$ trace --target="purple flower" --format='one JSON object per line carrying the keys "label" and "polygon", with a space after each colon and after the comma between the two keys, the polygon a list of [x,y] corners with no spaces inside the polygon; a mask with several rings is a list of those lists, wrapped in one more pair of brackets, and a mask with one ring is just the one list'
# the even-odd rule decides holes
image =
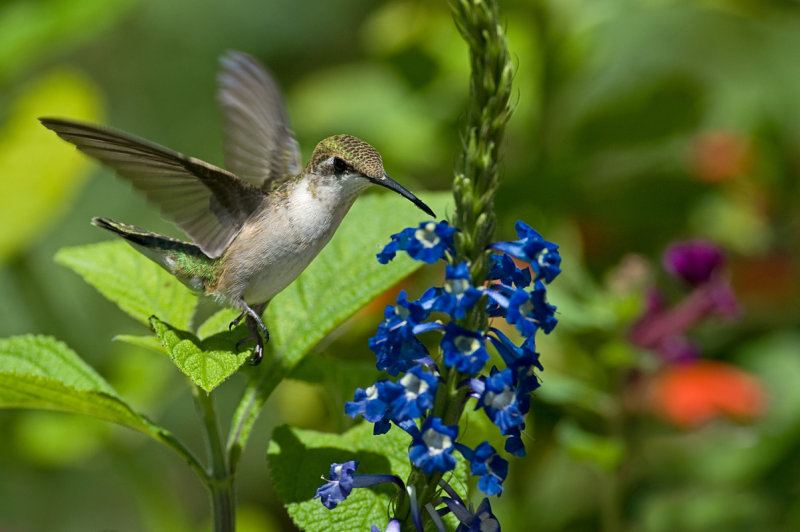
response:
{"label": "purple flower", "polygon": [[358,475],[354,474],[359,465],[358,461],[350,461],[343,463],[331,463],[328,482],[317,490],[314,499],[320,498],[323,505],[329,509],[333,509],[347,498],[353,489],[368,487],[383,483],[392,482],[402,489],[406,488],[400,478],[394,475],[384,474],[374,474]]}
{"label": "purple flower", "polygon": [[561,259],[557,245],[547,241],[536,231],[522,221],[517,221],[515,226],[519,239],[513,242],[499,242],[491,245],[490,248],[502,251],[516,258],[529,262],[537,280],[543,278],[546,283],[550,283],[561,271],[560,267]]}
{"label": "purple flower", "polygon": [[441,344],[445,366],[455,368],[462,373],[475,374],[480,372],[490,357],[486,350],[484,337],[479,333],[465,329],[450,321],[445,327],[445,333],[442,339]]}
{"label": "purple flower", "polygon": [[421,429],[411,426],[409,432],[413,438],[409,450],[409,456],[413,464],[420,468],[427,476],[436,471],[445,472],[454,469],[456,461],[452,454],[459,427],[459,425],[445,426],[439,418],[431,416],[425,420]]}
{"label": "purple flower", "polygon": [[442,487],[450,497],[442,497],[442,501],[446,504],[447,508],[456,516],[460,523],[455,532],[500,532],[500,525],[497,519],[493,514],[491,508],[488,498],[484,498],[477,510],[473,512],[471,504],[468,509],[464,502],[458,494],[447,484],[443,482]]}
{"label": "purple flower", "polygon": [[317,490],[314,499],[320,498],[322,503],[326,508],[331,509],[335,508],[339,503],[344,501],[351,492],[353,487],[353,475],[358,467],[359,463],[355,461],[349,461],[341,464],[335,463],[331,464],[328,482]]}
{"label": "purple flower", "polygon": [[400,522],[395,519],[391,519],[387,525],[385,531],[381,531],[380,528],[372,524],[370,532],[401,532]]}
{"label": "purple flower", "polygon": [[398,250],[405,250],[412,259],[432,263],[444,257],[446,253],[453,254],[453,235],[457,229],[452,227],[446,221],[436,222],[422,222],[418,228],[407,228],[402,231],[391,236],[391,240],[377,256],[379,262],[385,264],[394,258]]}
{"label": "purple flower", "polygon": [[698,239],[674,243],[667,248],[663,255],[662,260],[663,267],[671,274],[681,278],[691,285],[696,286],[708,282],[719,272],[725,261],[724,254],[720,248],[708,242]]}

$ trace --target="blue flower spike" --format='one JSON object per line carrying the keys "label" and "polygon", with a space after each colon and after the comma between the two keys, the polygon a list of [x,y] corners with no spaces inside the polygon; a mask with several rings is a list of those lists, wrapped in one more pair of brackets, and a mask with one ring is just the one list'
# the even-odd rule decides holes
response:
{"label": "blue flower spike", "polygon": [[[556,325],[555,307],[547,302],[546,287],[561,271],[558,248],[525,223],[516,222],[518,241],[493,243],[488,273],[485,279],[472,279],[469,262],[454,263],[454,235],[457,229],[443,222],[424,222],[395,234],[377,257],[382,264],[392,260],[399,251],[405,251],[412,259],[429,263],[443,259],[448,262],[442,287],[430,287],[414,302],[401,290],[394,305],[387,306],[383,318],[369,344],[377,358],[376,367],[397,379],[382,379],[365,389],[357,388],[353,400],[346,403],[345,410],[352,417],[362,416],[374,425],[373,434],[383,434],[394,424],[412,436],[408,458],[424,475],[454,470],[456,463],[455,449],[469,462],[471,473],[478,477],[478,488],[488,496],[501,495],[510,464],[486,440],[473,450],[457,441],[460,425],[447,425],[431,411],[443,399],[440,381],[468,387],[469,396],[506,438],[504,452],[514,456],[526,456],[522,436],[530,403],[530,394],[541,385],[536,371],[542,369],[534,338],[538,330],[548,334]],[[426,510],[436,530],[445,530],[440,516],[452,511],[460,523],[456,532],[498,532],[501,528],[486,498],[475,512],[445,481],[438,482],[447,494],[436,502],[418,500],[415,485],[405,486],[400,478],[390,475],[355,475],[356,461],[332,465],[329,482],[318,490],[316,495],[328,509],[343,501],[352,489],[391,481],[408,494],[413,527],[423,531],[421,510]],[[495,326],[482,331],[465,328],[462,319],[478,304],[490,319],[503,319],[518,330],[523,339],[514,341]],[[418,337],[434,331],[442,334],[437,353],[430,353]],[[490,357],[486,342],[491,343],[506,367],[485,369]],[[402,524],[392,519],[385,532],[396,532]],[[374,525],[371,532],[381,532]]]}

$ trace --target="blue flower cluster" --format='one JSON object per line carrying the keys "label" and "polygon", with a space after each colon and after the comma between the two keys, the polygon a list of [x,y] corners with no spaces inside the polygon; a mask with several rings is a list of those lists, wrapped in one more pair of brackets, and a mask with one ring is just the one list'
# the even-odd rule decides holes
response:
{"label": "blue flower cluster", "polygon": [[[443,222],[426,222],[393,235],[390,242],[377,257],[381,263],[387,263],[403,250],[414,259],[429,263],[444,259],[447,263],[443,286],[429,288],[414,302],[401,290],[394,305],[387,306],[383,321],[369,343],[377,358],[377,368],[398,379],[382,379],[366,389],[357,389],[353,401],[346,403],[346,413],[353,417],[360,415],[374,424],[374,434],[384,434],[394,424],[413,436],[408,455],[411,462],[426,474],[454,470],[456,462],[455,450],[469,462],[472,474],[479,477],[478,486],[486,495],[499,495],[508,472],[508,462],[486,441],[473,450],[457,441],[459,425],[448,425],[431,413],[443,373],[457,372],[459,385],[468,387],[469,394],[506,439],[505,452],[524,457],[525,449],[521,438],[530,404],[530,393],[540,385],[534,370],[542,368],[535,347],[535,334],[539,329],[548,334],[556,326],[555,307],[546,301],[546,287],[560,272],[561,259],[556,246],[523,222],[516,222],[518,241],[493,243],[489,275],[481,284],[473,284],[467,262],[454,264],[454,228]],[[495,326],[484,330],[468,330],[458,323],[475,305],[483,305],[490,317],[504,319],[511,330],[516,329],[521,340],[516,342]],[[431,355],[419,336],[434,331],[441,334],[436,355]],[[493,366],[484,372],[490,359],[490,345],[506,365],[501,369]],[[451,498],[454,514],[460,512],[466,517],[464,506]]]}

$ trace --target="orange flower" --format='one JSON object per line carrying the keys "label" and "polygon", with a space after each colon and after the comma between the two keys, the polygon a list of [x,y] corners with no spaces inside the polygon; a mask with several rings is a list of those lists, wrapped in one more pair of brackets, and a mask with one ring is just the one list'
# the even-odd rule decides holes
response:
{"label": "orange flower", "polygon": [[749,421],[759,416],[766,408],[766,394],[760,382],[753,376],[731,365],[722,362],[705,360],[698,360],[692,363],[665,367],[651,382],[649,393],[650,406],[657,413],[673,423],[684,428],[696,427],[716,417],[724,415],[741,420]]}
{"label": "orange flower", "polygon": [[747,138],[735,132],[729,131],[712,131],[701,134],[695,141],[690,155],[689,166],[690,172],[700,180],[712,183],[718,183],[731,180],[748,172],[752,166],[753,152],[751,144]]}

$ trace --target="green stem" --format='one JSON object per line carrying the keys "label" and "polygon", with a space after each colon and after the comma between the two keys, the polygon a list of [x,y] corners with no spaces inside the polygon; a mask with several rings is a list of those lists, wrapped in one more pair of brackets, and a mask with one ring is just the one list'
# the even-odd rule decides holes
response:
{"label": "green stem", "polygon": [[203,423],[209,458],[209,470],[204,473],[205,484],[209,491],[211,497],[214,528],[214,532],[233,532],[235,528],[235,500],[233,483],[234,477],[233,471],[229,469],[224,450],[220,438],[220,433],[212,395],[194,385],[193,392],[196,406]]}
{"label": "green stem", "polygon": [[[239,403],[235,411],[228,436],[227,445],[228,463],[231,471],[235,472],[240,458],[249,438],[252,428],[269,396],[288,373],[289,369],[279,357],[272,356],[273,362],[269,364],[263,364],[248,374],[248,380]],[[265,350],[271,350],[271,344],[266,344]],[[265,351],[265,358],[269,355],[269,351]]]}

